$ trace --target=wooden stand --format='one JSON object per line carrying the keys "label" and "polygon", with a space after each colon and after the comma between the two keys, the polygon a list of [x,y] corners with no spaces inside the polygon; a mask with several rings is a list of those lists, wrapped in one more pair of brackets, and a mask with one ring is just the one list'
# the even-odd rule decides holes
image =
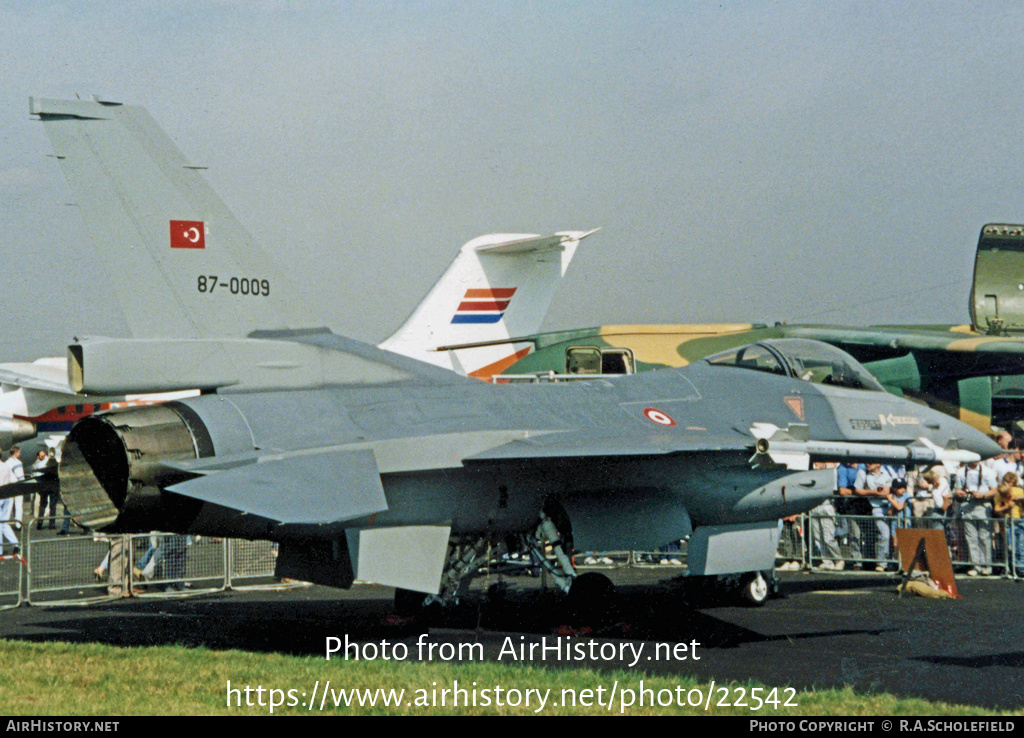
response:
{"label": "wooden stand", "polygon": [[915,569],[928,572],[930,577],[938,583],[940,588],[956,598],[960,597],[957,590],[948,548],[943,530],[935,529],[901,529],[896,529],[896,536],[902,570],[901,592]]}

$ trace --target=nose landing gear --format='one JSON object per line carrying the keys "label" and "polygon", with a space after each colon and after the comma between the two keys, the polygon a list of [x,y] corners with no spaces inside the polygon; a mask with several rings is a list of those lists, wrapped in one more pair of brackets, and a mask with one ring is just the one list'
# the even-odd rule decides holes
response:
{"label": "nose landing gear", "polygon": [[771,588],[768,582],[760,571],[746,575],[738,591],[741,601],[751,606],[758,607],[763,606],[767,601],[771,593]]}

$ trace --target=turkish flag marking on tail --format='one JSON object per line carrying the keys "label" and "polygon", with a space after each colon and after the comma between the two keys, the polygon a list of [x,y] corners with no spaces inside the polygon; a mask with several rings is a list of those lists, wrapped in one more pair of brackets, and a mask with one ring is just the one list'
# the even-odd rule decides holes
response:
{"label": "turkish flag marking on tail", "polygon": [[184,221],[170,220],[170,248],[176,248],[205,249],[205,234],[204,221]]}

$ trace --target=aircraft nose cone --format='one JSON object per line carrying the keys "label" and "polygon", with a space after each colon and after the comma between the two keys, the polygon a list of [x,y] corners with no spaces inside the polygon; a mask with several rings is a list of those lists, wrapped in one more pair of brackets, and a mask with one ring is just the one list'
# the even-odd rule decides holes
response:
{"label": "aircraft nose cone", "polygon": [[846,440],[855,442],[882,443],[903,445],[915,442],[920,438],[943,449],[951,447],[976,454],[985,459],[1003,453],[1002,449],[983,433],[962,421],[931,408],[897,397],[881,393],[865,393],[858,395],[829,388],[821,387],[822,392],[828,399],[828,404]]}

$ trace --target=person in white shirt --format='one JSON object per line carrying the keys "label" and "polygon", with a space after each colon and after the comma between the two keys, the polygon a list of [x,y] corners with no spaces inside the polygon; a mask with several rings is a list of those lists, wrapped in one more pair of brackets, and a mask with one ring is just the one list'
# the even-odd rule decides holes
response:
{"label": "person in white shirt", "polygon": [[[25,477],[23,464],[20,458],[21,454],[21,448],[15,445],[11,448],[8,459],[4,462],[9,468],[11,472],[11,482],[23,481]],[[24,511],[23,507],[24,499],[24,495],[19,495],[13,499],[14,503],[13,518],[19,521],[23,521],[23,515]]]}
{"label": "person in white shirt", "polygon": [[1017,472],[1017,455],[1009,450],[1012,443],[1012,435],[1004,431],[996,437],[996,443],[1008,452],[995,457],[984,462],[983,463],[993,469],[996,475],[996,480],[1002,480],[1008,472]]}
{"label": "person in white shirt", "polygon": [[[20,553],[20,546],[17,538],[10,523],[13,519],[14,507],[14,501],[11,497],[0,500],[0,542],[3,554],[14,553]],[[13,480],[10,466],[3,462],[0,466],[0,486],[10,484]]]}
{"label": "person in white shirt", "polygon": [[998,484],[996,474],[992,467],[975,462],[971,462],[957,471],[954,486],[954,499],[960,503],[970,568],[967,572],[968,576],[991,575],[991,549],[993,528],[991,511],[992,503]]}
{"label": "person in white shirt", "polygon": [[876,571],[883,572],[887,569],[891,551],[889,522],[886,518],[888,508],[892,500],[892,494],[891,487],[894,480],[891,474],[878,463],[868,463],[866,468],[858,473],[855,483],[855,493],[868,499],[871,506],[871,514],[876,520],[876,528],[878,532],[875,555],[879,560]]}

